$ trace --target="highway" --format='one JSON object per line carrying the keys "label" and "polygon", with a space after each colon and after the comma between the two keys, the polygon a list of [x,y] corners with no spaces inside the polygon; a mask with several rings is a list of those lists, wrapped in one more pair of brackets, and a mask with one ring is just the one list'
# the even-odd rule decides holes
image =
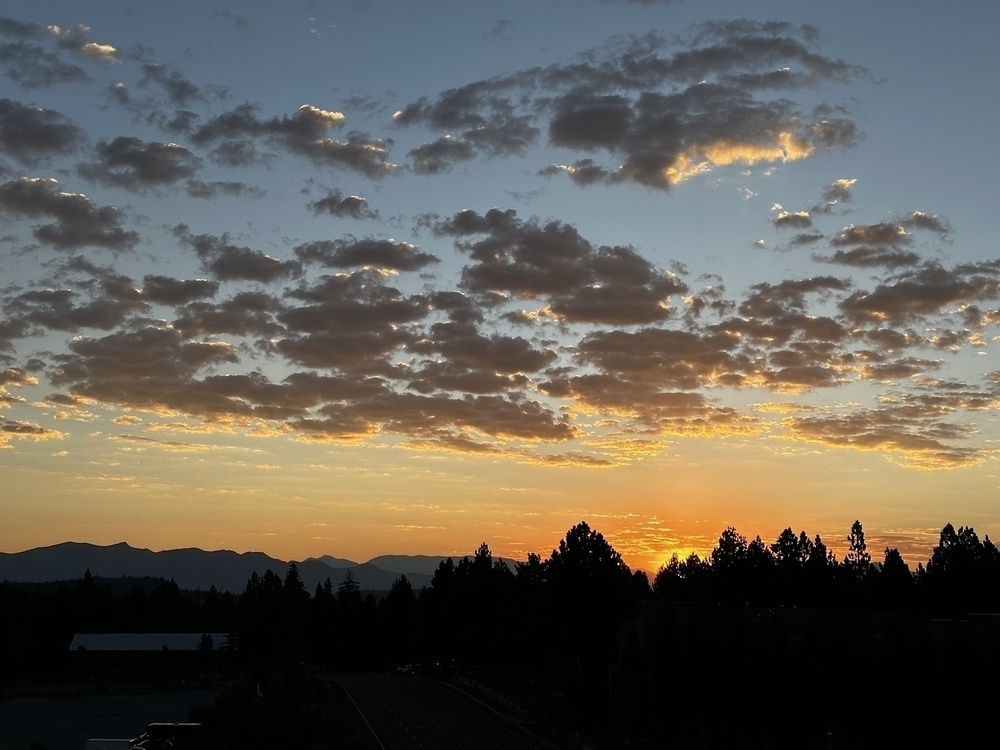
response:
{"label": "highway", "polygon": [[331,677],[344,687],[374,737],[372,747],[381,750],[555,750],[552,745],[513,724],[464,692],[437,681],[398,675],[364,674],[339,674]]}

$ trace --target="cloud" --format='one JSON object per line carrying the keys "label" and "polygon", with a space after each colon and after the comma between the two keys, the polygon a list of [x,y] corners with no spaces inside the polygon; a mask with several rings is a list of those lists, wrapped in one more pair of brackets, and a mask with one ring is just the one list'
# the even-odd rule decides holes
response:
{"label": "cloud", "polygon": [[[714,167],[802,159],[827,149],[850,147],[862,137],[855,124],[845,116],[830,117],[831,108],[817,108],[809,114],[797,108],[790,93],[822,83],[845,83],[868,75],[864,68],[820,55],[813,49],[815,29],[787,24],[743,21],[701,25],[690,34],[686,49],[669,49],[666,39],[653,34],[590,51],[573,63],[523,70],[511,75],[472,83],[412,102],[394,114],[398,127],[422,125],[445,133],[408,152],[415,171],[434,174],[474,158],[522,154],[545,131],[552,146],[578,152],[605,152],[616,161],[607,167],[589,156],[538,168],[541,175],[566,174],[580,185],[632,182],[663,190]],[[769,75],[773,70],[795,69],[791,75]],[[767,98],[770,91],[786,91],[785,95]]]}
{"label": "cloud", "polygon": [[55,53],[47,52],[37,45],[24,42],[0,42],[0,65],[4,66],[6,75],[24,88],[29,89],[43,88],[61,84],[86,82],[90,77],[79,67],[63,61]]}
{"label": "cloud", "polygon": [[102,141],[97,144],[96,151],[100,161],[77,165],[80,175],[97,182],[116,186],[131,190],[143,190],[155,187],[170,185],[193,176],[199,168],[201,160],[184,147],[173,143],[147,142],[133,136],[120,136],[111,141]]}
{"label": "cloud", "polygon": [[[544,302],[544,314],[563,322],[646,323],[666,319],[671,313],[670,298],[688,291],[686,285],[673,274],[658,270],[630,247],[594,247],[571,226],[555,221],[540,225],[537,220],[521,221],[511,209],[505,212],[494,209],[481,216],[471,211],[465,211],[432,227],[436,235],[457,237],[456,247],[470,255],[472,263],[462,269],[462,285],[465,290],[482,296],[499,290],[521,300],[538,300]],[[482,239],[467,239],[482,234]]]}
{"label": "cloud", "polygon": [[185,185],[185,190],[188,196],[195,199],[210,200],[222,195],[234,197],[258,199],[264,197],[264,191],[259,188],[242,182],[232,181],[215,181],[207,182],[199,180],[189,180]]}
{"label": "cloud", "polygon": [[238,13],[226,10],[227,11],[215,11],[214,15],[225,20],[230,23],[237,31],[244,32],[248,31],[251,27],[250,21],[244,16]]}
{"label": "cloud", "polygon": [[951,232],[951,228],[949,223],[946,219],[919,211],[914,211],[900,219],[900,223],[903,227],[921,229],[931,231],[942,237],[948,236]]}
{"label": "cloud", "polygon": [[692,390],[719,382],[738,384],[753,367],[751,360],[740,352],[740,338],[722,331],[703,334],[657,328],[646,328],[635,332],[617,331],[603,331],[586,335],[577,346],[577,357],[581,364],[594,366],[603,373],[628,383],[630,387],[622,389],[625,394],[639,387],[646,395],[651,390]]}
{"label": "cloud", "polygon": [[408,152],[414,170],[418,173],[427,174],[434,174],[448,171],[457,163],[470,160],[475,157],[477,152],[472,144],[466,140],[453,138],[449,135],[420,146]]}
{"label": "cloud", "polygon": [[[183,333],[185,337],[233,335],[231,336],[272,336],[283,331],[273,316],[282,309],[280,301],[269,293],[242,291],[219,303],[192,301],[177,309],[177,317],[172,322],[172,326]],[[200,282],[216,286],[218,282]],[[184,284],[192,283],[186,280]]]}
{"label": "cloud", "polygon": [[165,327],[148,326],[134,331],[118,331],[100,338],[78,337],[69,342],[69,352],[51,377],[53,384],[64,387],[73,395],[143,410],[166,412],[176,409],[188,413],[205,415],[212,412],[204,405],[197,409],[189,406],[193,399],[189,394],[196,373],[205,368],[224,363],[234,363],[238,361],[232,346],[223,342],[185,341],[179,332]]}
{"label": "cloud", "polygon": [[228,235],[216,236],[205,234],[193,235],[185,225],[178,225],[174,230],[174,234],[181,243],[194,251],[202,261],[203,268],[221,281],[245,280],[266,283],[279,279],[297,276],[301,273],[301,264],[296,261],[283,261],[248,247],[235,245],[230,242]]}
{"label": "cloud", "polygon": [[901,463],[914,468],[929,469],[956,468],[981,463],[986,457],[983,449],[951,445],[952,441],[970,438],[973,433],[970,427],[938,419],[933,415],[911,411],[896,404],[887,404],[879,409],[857,410],[849,414],[832,414],[824,416],[792,417],[784,420],[784,425],[795,438],[830,446],[869,451],[886,451],[896,455]]}
{"label": "cloud", "polygon": [[441,261],[435,255],[419,251],[416,246],[409,243],[387,240],[365,239],[357,240],[352,238],[343,240],[317,241],[304,244],[295,248],[295,255],[304,263],[314,263],[331,268],[371,267],[388,269],[396,271],[416,271]]}
{"label": "cloud", "polygon": [[14,386],[37,385],[38,379],[30,375],[18,368],[7,368],[0,372],[0,389],[5,389],[9,386]]}
{"label": "cloud", "polygon": [[204,97],[199,88],[179,72],[161,63],[144,63],[142,67],[142,77],[138,85],[145,87],[156,86],[166,94],[170,102],[176,107],[188,107],[195,102],[204,101]]}
{"label": "cloud", "polygon": [[6,17],[0,17],[0,34],[10,37],[28,39],[39,39],[44,37],[46,33],[45,29],[41,26],[35,23],[25,22]]}
{"label": "cloud", "polygon": [[65,437],[64,433],[22,421],[2,419],[0,416],[0,449],[9,448],[14,439],[25,439],[38,440],[61,439]]}
{"label": "cloud", "polygon": [[815,259],[820,262],[831,263],[864,268],[881,267],[891,270],[903,267],[916,266],[920,261],[920,255],[916,252],[894,248],[862,246],[846,250],[838,250],[831,255],[816,255]]}
{"label": "cloud", "polygon": [[493,38],[506,38],[508,31],[513,24],[512,19],[500,18],[494,22],[494,24],[487,35]]}
{"label": "cloud", "polygon": [[175,306],[189,303],[196,300],[215,296],[219,288],[219,282],[204,280],[181,280],[160,275],[146,275],[143,280],[142,295],[151,302]]}
{"label": "cloud", "polygon": [[73,152],[84,139],[83,131],[74,123],[59,112],[42,109],[33,105],[25,105],[9,99],[0,99],[0,150],[23,164],[33,165],[48,157]]}
{"label": "cloud", "polygon": [[340,404],[329,404],[318,410],[322,418],[295,423],[296,428],[312,433],[316,437],[335,437],[369,433],[379,425],[385,431],[417,438],[449,448],[458,437],[467,445],[476,441],[468,432],[500,439],[514,439],[562,441],[572,438],[576,431],[570,425],[539,402],[494,395],[461,396],[404,394],[387,392],[377,400]]}
{"label": "cloud", "polygon": [[304,284],[287,294],[288,299],[306,303],[296,306],[288,306],[277,315],[289,334],[275,343],[276,350],[291,361],[311,367],[326,367],[383,374],[389,371],[387,356],[399,347],[415,340],[415,335],[406,325],[425,318],[430,310],[428,300],[422,295],[405,296],[399,290],[384,283],[376,273],[363,270],[334,276],[325,276],[310,284]]}
{"label": "cloud", "polygon": [[56,223],[36,225],[33,230],[34,237],[44,244],[63,250],[92,246],[115,250],[130,250],[140,241],[137,232],[123,230],[121,210],[112,206],[97,206],[83,195],[59,191],[56,179],[22,178],[0,185],[0,211],[26,217],[53,217]]}
{"label": "cloud", "polygon": [[[423,392],[428,390],[428,382],[435,383],[433,387],[448,390],[463,390],[454,386],[448,387],[443,386],[444,380],[468,380],[470,385],[474,377],[485,377],[486,381],[494,385],[502,383],[523,387],[528,383],[522,378],[509,379],[510,377],[539,371],[555,362],[557,355],[550,349],[538,349],[524,338],[499,335],[483,336],[472,323],[448,322],[434,323],[423,338],[410,344],[408,350],[428,357],[426,366],[417,372],[423,378],[418,382],[411,381],[411,386]],[[473,386],[472,392],[483,392],[484,388]]]}
{"label": "cloud", "polygon": [[926,316],[945,313],[948,305],[957,306],[984,300],[996,300],[1000,295],[1000,271],[988,264],[970,265],[949,270],[937,264],[927,264],[920,268],[906,272],[892,281],[880,284],[871,291],[856,291],[839,303],[840,309],[852,320],[858,323],[906,323]]}
{"label": "cloud", "polygon": [[800,211],[792,213],[786,211],[782,211],[772,220],[775,227],[780,228],[786,227],[800,229],[812,227],[812,219],[808,211]]}
{"label": "cloud", "polygon": [[847,202],[851,201],[853,187],[857,181],[856,179],[846,178],[840,178],[827,186],[824,190],[823,195],[824,199],[829,203]]}
{"label": "cloud", "polygon": [[811,245],[824,239],[824,234],[817,232],[797,233],[787,244],[792,247],[798,247]]}
{"label": "cloud", "polygon": [[327,214],[335,217],[342,218],[364,219],[377,220],[379,216],[378,212],[370,207],[366,199],[357,195],[343,196],[339,190],[334,190],[325,197],[309,203],[309,208],[317,215]]}
{"label": "cloud", "polygon": [[151,447],[169,451],[174,451],[186,453],[195,452],[203,452],[212,450],[212,446],[203,444],[175,441],[164,441],[143,436],[123,434],[110,437],[112,440],[135,444],[142,447]]}
{"label": "cloud", "polygon": [[833,246],[857,245],[882,245],[895,246],[911,244],[912,239],[903,226],[897,223],[889,222],[880,222],[880,223],[858,226],[852,225],[845,228],[830,241]]}
{"label": "cloud", "polygon": [[[1000,261],[966,262],[950,268],[921,260],[922,243],[952,243],[948,219],[920,210],[844,226],[856,179],[836,178],[799,206],[766,213],[781,240],[767,242],[791,262],[835,264],[834,275],[768,266],[755,278],[691,277],[684,266],[614,235],[614,228],[586,229],[551,214],[524,216],[503,207],[416,216],[412,237],[390,238],[407,217],[394,215],[365,238],[335,232],[345,221],[382,220],[379,212],[330,173],[370,179],[440,174],[477,160],[517,158],[524,178],[539,174],[590,187],[629,185],[664,191],[726,166],[755,171],[854,145],[863,137],[850,110],[829,100],[869,77],[865,69],[821,53],[817,29],[778,22],[731,21],[705,24],[677,34],[622,37],[566,61],[472,81],[405,103],[393,118],[394,136],[406,133],[402,164],[392,162],[393,140],[348,129],[347,114],[310,103],[288,111],[225,103],[228,95],[137,48],[118,69],[122,81],[98,83],[97,107],[121,116],[119,132],[87,134],[65,114],[0,99],[0,149],[10,164],[52,166],[51,175],[73,175],[103,201],[108,186],[131,191],[129,214],[40,177],[24,177],[1,165],[0,209],[13,225],[5,238],[12,247],[31,229],[33,242],[73,253],[28,256],[30,270],[5,281],[0,318],[0,400],[6,410],[31,408],[15,391],[47,377],[55,390],[43,406],[49,411],[124,409],[128,445],[184,449],[190,444],[153,440],[137,430],[237,431],[314,440],[358,440],[551,465],[611,466],[663,450],[666,435],[789,437],[809,443],[883,452],[894,460],[925,468],[974,465],[990,454],[972,425],[996,406],[997,376],[978,387],[943,380],[953,361],[991,352],[1000,319]],[[118,59],[82,27],[66,32],[0,19],[0,67],[24,87],[89,80],[70,58]],[[298,194],[308,212],[281,231],[263,227],[271,210],[246,213],[247,229],[225,233],[220,225],[264,191],[226,172],[244,166],[273,167],[285,186],[267,193],[276,202]],[[205,234],[175,225],[173,247],[160,248],[164,223],[150,207],[156,201],[217,200],[192,206],[211,223]],[[78,248],[132,249],[140,242],[140,228],[159,268],[146,267],[134,278],[97,262]],[[385,116],[385,102],[358,95],[341,99],[352,118]],[[796,394],[823,388],[823,400],[784,399],[782,408],[752,406],[764,394]],[[9,434],[32,435],[34,424],[0,419]],[[387,184],[379,199],[394,206],[396,188]],[[218,14],[243,31],[246,18]]]}
{"label": "cloud", "polygon": [[125,290],[121,294],[116,288],[123,279],[108,278],[102,281],[93,291],[93,297],[82,302],[78,293],[70,289],[43,289],[27,291],[9,300],[5,308],[8,312],[15,313],[28,323],[50,329],[68,331],[76,331],[82,328],[92,328],[110,330],[121,324],[133,313],[145,310],[147,305],[136,290],[129,285],[126,278]]}
{"label": "cloud", "polygon": [[109,44],[90,41],[90,28],[81,24],[71,29],[63,29],[56,25],[51,25],[46,28],[56,38],[59,47],[73,52],[78,55],[86,58],[108,62],[118,62],[117,49]]}
{"label": "cloud", "polygon": [[268,143],[308,159],[318,165],[339,167],[358,172],[373,179],[395,172],[397,166],[387,160],[391,142],[379,140],[358,132],[349,133],[343,141],[326,137],[329,129],[342,127],[345,117],[341,112],[327,111],[311,105],[302,105],[294,115],[277,117],[268,120],[258,119],[254,105],[245,104],[214,118],[192,132],[193,143],[200,146],[214,146],[211,156],[219,163],[231,166],[238,166],[261,162],[264,158],[256,153],[255,142],[262,139]]}

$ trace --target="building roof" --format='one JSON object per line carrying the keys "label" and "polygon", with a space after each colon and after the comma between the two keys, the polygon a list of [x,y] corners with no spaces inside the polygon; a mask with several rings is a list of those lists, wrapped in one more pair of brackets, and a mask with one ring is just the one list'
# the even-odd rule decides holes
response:
{"label": "building roof", "polygon": [[[70,651],[134,652],[139,651],[196,651],[205,634],[199,633],[85,633],[75,635],[69,647]],[[208,633],[216,650],[228,641],[229,637],[227,633]]]}

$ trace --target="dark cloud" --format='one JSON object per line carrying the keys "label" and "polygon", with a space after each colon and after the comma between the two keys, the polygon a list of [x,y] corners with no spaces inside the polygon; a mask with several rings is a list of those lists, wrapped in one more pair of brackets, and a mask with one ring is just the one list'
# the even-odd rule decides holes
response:
{"label": "dark cloud", "polygon": [[972,427],[940,420],[932,413],[922,413],[894,404],[887,404],[880,409],[858,410],[848,414],[833,414],[826,416],[796,417],[785,419],[785,425],[796,438],[836,447],[885,451],[897,454],[901,463],[919,468],[954,468],[979,463],[985,458],[982,451],[976,448],[951,445],[954,441],[972,437]]}
{"label": "dark cloud", "polygon": [[857,245],[885,245],[894,246],[910,244],[913,240],[902,225],[892,222],[882,222],[874,224],[856,226],[852,225],[845,228],[830,241],[833,246]]}
{"label": "dark cloud", "polygon": [[1000,274],[990,266],[970,266],[949,270],[935,264],[928,264],[919,269],[907,272],[892,281],[880,284],[871,291],[857,291],[840,302],[839,307],[850,319],[859,323],[876,323],[884,321],[896,324],[915,320],[925,316],[946,313],[945,308],[950,305],[957,306],[1000,297]]}
{"label": "dark cloud", "polygon": [[426,355],[432,355],[447,363],[452,373],[466,371],[483,371],[489,375],[509,375],[536,372],[553,364],[557,355],[551,349],[537,349],[525,338],[498,335],[484,336],[471,323],[451,322],[435,323],[425,336],[408,347],[410,351]]}
{"label": "dark cloud", "polygon": [[772,220],[775,228],[789,228],[802,229],[811,227],[813,223],[808,211],[800,211],[792,213],[783,211]]}
{"label": "dark cloud", "polygon": [[[688,290],[683,282],[672,274],[658,270],[633,249],[626,247],[594,247],[571,226],[554,221],[543,225],[534,220],[523,222],[511,211],[501,212],[493,208],[484,217],[467,210],[434,226],[435,234],[457,236],[456,247],[470,255],[473,262],[462,270],[462,287],[476,294],[506,293],[522,300],[538,300],[546,304],[544,313],[564,322],[603,322],[617,324],[640,324],[666,319],[671,313],[670,298]],[[480,240],[463,239],[477,234],[486,234]]]}
{"label": "dark cloud", "polygon": [[174,306],[186,304],[195,300],[214,296],[218,291],[219,286],[218,282],[203,280],[181,280],[159,275],[146,275],[143,281],[142,292],[143,296],[152,302]]}
{"label": "dark cloud", "polygon": [[691,390],[720,381],[732,384],[742,382],[753,367],[752,361],[740,351],[739,335],[721,331],[702,334],[668,329],[647,328],[635,332],[605,331],[584,336],[577,348],[577,357],[582,364],[595,366],[601,372],[626,384],[622,395],[632,392],[643,394]]}
{"label": "dark cloud", "polygon": [[6,17],[0,17],[0,33],[4,36],[22,39],[39,39],[44,37],[46,33],[44,28],[37,24],[21,21]]}
{"label": "dark cloud", "polygon": [[199,88],[179,72],[161,63],[147,63],[142,65],[142,77],[138,85],[145,87],[155,86],[163,91],[174,106],[181,108],[190,106],[193,102],[204,101],[204,97]]}
{"label": "dark cloud", "polygon": [[[32,328],[28,321],[20,317],[14,316],[5,316],[0,318],[0,351],[14,351],[12,340],[24,338],[31,334]],[[8,362],[7,358],[0,358],[0,363],[7,362],[13,365],[13,359]]]}
{"label": "dark cloud", "polygon": [[850,202],[852,198],[852,190],[857,179],[841,178],[828,185],[824,190],[823,197],[829,203]]}
{"label": "dark cloud", "polygon": [[357,195],[343,196],[340,191],[336,190],[324,197],[309,204],[309,208],[316,214],[327,214],[340,218],[367,219],[375,220],[379,218],[378,212],[370,207],[366,199]]}
{"label": "dark cloud", "polygon": [[430,143],[424,144],[408,152],[414,171],[424,174],[433,174],[448,171],[458,162],[470,160],[476,156],[476,152],[472,144],[463,139],[457,139],[450,136],[445,136]]}
{"label": "dark cloud", "polygon": [[207,182],[199,180],[189,180],[185,185],[185,191],[189,197],[197,199],[210,200],[222,195],[235,197],[260,199],[265,194],[261,189],[245,183],[233,181],[217,181]]}
{"label": "dark cloud", "polygon": [[[589,158],[543,167],[541,174],[566,173],[580,185],[631,181],[663,190],[713,166],[799,160],[820,150],[852,146],[862,135],[845,113],[833,117],[834,108],[822,107],[808,114],[798,110],[789,93],[824,82],[844,83],[868,74],[863,68],[823,56],[813,49],[816,37],[813,27],[743,21],[702,25],[691,35],[687,49],[669,49],[665,38],[650,34],[588,53],[575,63],[524,70],[509,76],[476,82],[441,93],[436,99],[422,98],[397,111],[395,121],[400,127],[420,124],[443,132],[440,137],[409,152],[415,171],[439,172],[476,156],[502,156],[523,153],[544,128],[552,145],[576,151],[606,152],[617,160],[607,167]],[[771,99],[757,96],[770,90],[786,93]],[[773,75],[773,71],[788,68],[789,75]]]}
{"label": "dark cloud", "polygon": [[60,84],[85,82],[90,80],[85,71],[77,66],[63,61],[58,55],[46,51],[37,45],[24,42],[0,43],[0,65],[3,65],[7,76],[26,89],[44,88]]}
{"label": "dark cloud", "polygon": [[813,232],[809,233],[799,233],[789,240],[787,244],[792,247],[798,247],[811,245],[824,239],[824,234],[817,232]]}
{"label": "dark cloud", "polygon": [[122,216],[120,210],[112,206],[97,206],[83,195],[59,191],[56,180],[22,177],[17,180],[0,185],[0,210],[25,217],[53,217],[56,223],[36,225],[32,232],[38,241],[59,249],[74,249],[87,246],[95,246],[115,250],[129,250],[139,243],[138,233],[121,228]]}
{"label": "dark cloud", "polygon": [[928,214],[918,211],[914,211],[899,220],[900,225],[907,228],[921,229],[934,232],[942,237],[948,236],[951,232],[951,228],[949,222],[944,218]]}
{"label": "dark cloud", "polygon": [[346,274],[324,276],[312,283],[301,285],[286,294],[289,299],[304,302],[305,306],[286,309],[281,315],[282,322],[294,331],[305,332],[382,330],[386,327],[402,328],[403,324],[423,319],[430,309],[428,299],[422,295],[405,295],[396,288],[385,283],[384,277],[373,271],[361,270]]}
{"label": "dark cloud", "polygon": [[196,396],[193,392],[198,372],[214,366],[238,361],[231,345],[221,342],[185,341],[179,331],[165,327],[148,326],[134,331],[119,331],[100,338],[77,337],[69,343],[69,352],[62,360],[51,379],[54,385],[65,388],[70,394],[133,408],[160,411],[176,410],[202,416],[209,414],[208,410],[194,407]]}
{"label": "dark cloud", "polygon": [[277,351],[290,360],[307,366],[384,374],[391,371],[388,356],[398,348],[415,341],[416,335],[410,325],[425,318],[430,310],[429,301],[423,295],[408,296],[386,284],[376,272],[357,271],[350,274],[323,277],[315,283],[302,286],[288,293],[288,299],[306,303],[287,307],[277,316],[289,335],[275,343]]}
{"label": "dark cloud", "polygon": [[238,246],[231,243],[228,235],[216,236],[206,234],[194,235],[183,225],[178,225],[174,230],[175,235],[181,243],[194,251],[202,261],[204,269],[222,281],[244,280],[265,283],[301,275],[301,264],[297,261],[282,261],[263,252],[244,246]]}
{"label": "dark cloud", "polygon": [[48,156],[68,153],[76,149],[84,139],[84,132],[69,119],[55,111],[42,109],[33,105],[25,105],[9,99],[0,99],[0,150],[23,164],[34,164]]}
{"label": "dark cloud", "polygon": [[863,379],[887,383],[893,383],[915,378],[938,369],[941,365],[940,361],[914,357],[891,358],[877,352],[865,352],[858,356],[864,361],[860,364],[858,372]]}
{"label": "dark cloud", "polygon": [[321,409],[322,419],[303,421],[295,425],[298,429],[312,431],[319,436],[370,434],[376,427],[388,432],[416,437],[446,447],[456,439],[476,443],[469,433],[501,438],[556,441],[569,440],[576,432],[566,421],[538,402],[495,395],[462,396],[403,394],[388,392],[380,399],[346,404],[331,404]]}
{"label": "dark cloud", "polygon": [[62,433],[27,422],[4,419],[0,416],[0,448],[7,447],[13,438],[26,438],[39,440],[63,438]]}
{"label": "dark cloud", "polygon": [[197,301],[190,302],[177,310],[178,316],[171,325],[188,337],[225,335],[269,337],[281,332],[282,328],[275,320],[276,313],[283,309],[280,300],[267,293],[244,291],[236,294],[231,298],[217,304]]}
{"label": "dark cloud", "polygon": [[118,81],[113,83],[106,89],[108,97],[115,103],[122,107],[129,108],[134,104],[128,88],[123,82]]}
{"label": "dark cloud", "polygon": [[921,261],[918,253],[897,248],[861,246],[846,250],[838,250],[831,255],[816,255],[815,259],[821,262],[868,268],[875,267],[880,267],[892,270],[903,267],[915,266]]}
{"label": "dark cloud", "polygon": [[78,165],[79,174],[96,181],[132,190],[142,190],[155,187],[170,185],[193,176],[199,168],[201,160],[184,147],[173,143],[147,142],[132,136],[120,136],[111,141],[100,141],[95,150],[100,161]]}
{"label": "dark cloud", "polygon": [[[974,432],[961,415],[980,417],[995,409],[1000,374],[981,388],[932,379],[956,352],[987,354],[1000,320],[1000,261],[968,263],[949,269],[921,262],[917,241],[952,242],[948,220],[920,210],[838,230],[855,182],[844,177],[790,211],[774,205],[772,226],[790,231],[780,249],[831,244],[811,259],[870,272],[851,279],[822,275],[784,279],[771,263],[762,282],[730,292],[721,277],[704,277],[690,287],[685,267],[615,239],[602,245],[568,222],[498,209],[418,216],[414,232],[427,242],[345,235],[309,236],[312,218],[279,238],[257,242],[219,231],[200,235],[176,225],[175,242],[198,259],[206,279],[175,276],[193,257],[162,257],[163,268],[137,281],[83,254],[49,260],[4,290],[0,332],[0,403],[24,410],[32,405],[8,392],[48,375],[55,389],[46,409],[111,405],[228,429],[250,427],[319,441],[394,434],[406,448],[448,450],[554,464],[608,465],[607,451],[648,450],[665,435],[789,435],[831,446],[883,451],[925,468],[981,462],[985,449],[964,447]],[[682,34],[619,38],[572,61],[471,82],[406,104],[393,118],[397,128],[409,128],[406,163],[412,173],[443,173],[471,160],[522,156],[542,140],[549,148],[542,163],[528,164],[521,174],[565,175],[580,187],[628,183],[663,190],[720,166],[769,166],[851,146],[862,137],[848,109],[823,102],[832,87],[866,78],[866,70],[820,53],[817,30],[780,22],[733,21],[705,24]],[[96,106],[120,105],[124,129],[97,143],[76,175],[132,191],[139,207],[158,197],[219,200],[222,215],[262,190],[202,169],[275,164],[284,158],[325,172],[292,177],[274,197],[301,189],[312,215],[376,221],[380,213],[329,175],[343,169],[370,178],[408,171],[390,161],[391,140],[345,130],[345,115],[310,105],[272,117],[251,104],[207,110],[224,91],[192,80],[139,48],[122,65],[122,81],[100,92]],[[138,245],[120,210],[62,190],[53,180],[10,176],[0,187],[0,211],[33,228],[35,241],[66,250],[90,245],[119,251]],[[0,19],[0,66],[24,87],[87,79],[83,70],[62,61],[71,55],[113,60],[113,48],[93,42],[85,26],[66,32]],[[0,99],[0,148],[11,163],[35,165],[72,153],[88,141],[79,126],[59,113]],[[836,410],[793,404],[746,406],[761,393],[788,394],[849,385]],[[357,96],[342,101],[367,118],[386,114],[383,101]],[[42,435],[31,423],[0,419],[5,435]],[[266,236],[266,212],[247,218],[246,237]],[[537,443],[573,440],[583,449],[552,454]],[[453,243],[461,268],[454,277],[440,262]],[[131,135],[152,129],[186,146]],[[55,332],[66,332],[64,349],[48,352]],[[223,12],[227,21],[245,31],[247,19]],[[31,360],[15,350],[36,342]],[[55,56],[36,45],[59,45]],[[662,247],[673,241],[666,223]]]}
{"label": "dark cloud", "polygon": [[573,182],[582,187],[603,184],[611,185],[623,182],[625,178],[620,172],[611,170],[601,166],[591,159],[576,160],[572,165],[549,165],[538,171],[539,176],[552,176],[566,174]]}
{"label": "dark cloud", "polygon": [[49,289],[26,292],[9,300],[6,306],[7,310],[20,316],[30,324],[53,330],[77,331],[83,328],[110,330],[120,325],[135,312],[145,310],[147,306],[134,289],[131,295],[115,295],[114,280],[105,280],[96,291],[92,299],[82,299],[80,294],[69,289]]}
{"label": "dark cloud", "polygon": [[6,368],[0,372],[0,388],[5,388],[9,386],[15,386],[32,385],[37,382],[35,378],[29,375],[21,369],[17,368]]}
{"label": "dark cloud", "polygon": [[295,248],[295,255],[304,263],[313,263],[332,268],[371,267],[383,268],[398,271],[417,271],[431,264],[439,263],[439,259],[434,255],[420,251],[413,244],[388,240],[361,239],[339,240],[310,242]]}
{"label": "dark cloud", "polygon": [[342,113],[324,110],[310,105],[304,105],[292,116],[275,117],[268,120],[258,119],[254,105],[245,104],[216,117],[195,130],[192,135],[193,143],[202,146],[214,145],[212,156],[217,162],[235,166],[259,162],[260,158],[255,151],[254,142],[261,139],[311,160],[318,165],[333,166],[356,171],[373,178],[381,177],[394,171],[397,166],[388,161],[388,150],[392,144],[357,132],[348,133],[345,139],[339,140],[326,137],[330,129],[342,127],[345,118]]}
{"label": "dark cloud", "polygon": [[549,123],[549,139],[554,145],[586,150],[613,149],[622,142],[631,127],[633,115],[631,101],[623,96],[609,95],[600,97],[563,97]]}
{"label": "dark cloud", "polygon": [[814,294],[826,299],[831,293],[845,291],[851,287],[849,280],[828,276],[817,276],[804,279],[783,281],[776,284],[766,283],[757,284],[750,287],[752,291],[739,307],[740,314],[749,319],[783,317],[789,312],[803,313],[809,308],[805,295]]}

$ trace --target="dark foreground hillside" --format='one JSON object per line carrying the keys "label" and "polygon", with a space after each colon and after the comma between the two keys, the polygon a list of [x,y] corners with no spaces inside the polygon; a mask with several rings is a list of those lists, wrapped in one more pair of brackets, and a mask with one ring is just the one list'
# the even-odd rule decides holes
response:
{"label": "dark foreground hillside", "polygon": [[[838,562],[821,539],[786,529],[770,545],[726,528],[709,558],[672,559],[650,582],[643,572],[632,572],[602,535],[581,522],[546,559],[537,554],[512,569],[482,545],[472,556],[440,563],[430,585],[417,590],[401,575],[383,597],[365,594],[350,576],[336,587],[328,580],[308,592],[294,563],[281,575],[270,570],[252,574],[241,594],[182,590],[170,581],[115,591],[90,575],[56,588],[0,587],[3,697],[9,700],[51,689],[95,695],[121,691],[206,689],[219,695],[213,706],[194,711],[217,747],[273,747],[292,735],[298,747],[363,747],[370,732],[334,684],[319,677],[334,672],[377,672],[452,683],[557,747],[828,748],[965,747],[990,737],[989,717],[1000,660],[1000,554],[989,539],[980,540],[972,528],[946,526],[930,559],[912,572],[896,550],[886,549],[878,562],[868,551],[860,522],[850,530],[846,559]],[[76,633],[192,633],[191,649],[159,647],[141,652],[68,648]]]}

